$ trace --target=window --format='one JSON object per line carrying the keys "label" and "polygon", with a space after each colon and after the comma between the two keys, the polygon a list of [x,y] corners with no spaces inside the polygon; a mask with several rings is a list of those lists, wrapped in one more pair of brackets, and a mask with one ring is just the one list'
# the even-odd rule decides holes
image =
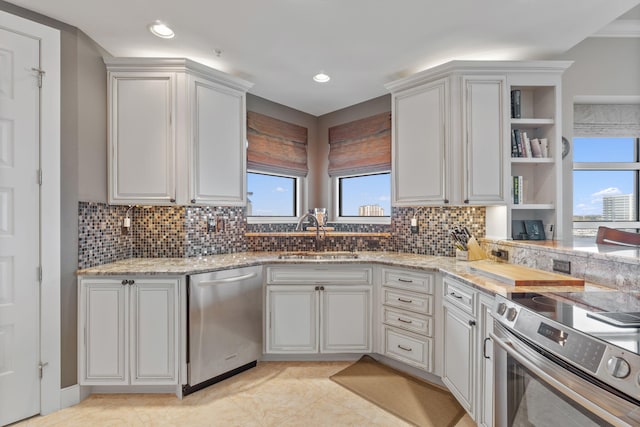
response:
{"label": "window", "polygon": [[578,103],[574,104],[573,173],[573,230],[574,244],[590,245],[594,243],[598,227],[602,225],[623,230],[636,231],[640,229],[639,203],[640,179],[640,104],[616,104],[603,102],[587,104]]}
{"label": "window", "polygon": [[390,200],[391,182],[391,114],[386,112],[329,128],[329,161],[328,172],[332,182],[331,188],[332,198],[331,214],[334,221],[369,223],[389,223],[391,212]]}
{"label": "window", "polygon": [[390,205],[390,173],[375,174],[355,176],[337,178],[338,184],[338,217],[390,217],[391,208]]}
{"label": "window", "polygon": [[248,111],[247,116],[247,137],[248,141],[247,154],[247,212],[248,222],[254,223],[267,222],[291,222],[303,212],[303,192],[308,171],[307,160],[307,129],[303,127],[254,112]]}
{"label": "window", "polygon": [[296,217],[298,214],[298,178],[294,177],[282,176],[264,173],[248,172],[247,177],[248,198],[247,205],[247,216],[266,217]]}

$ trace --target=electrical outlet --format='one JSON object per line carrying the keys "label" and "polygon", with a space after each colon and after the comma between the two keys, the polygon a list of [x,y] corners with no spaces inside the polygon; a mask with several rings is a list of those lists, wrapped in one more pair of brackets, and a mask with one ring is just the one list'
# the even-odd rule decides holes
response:
{"label": "electrical outlet", "polygon": [[571,265],[570,261],[565,261],[554,259],[553,260],[553,271],[569,274],[571,274]]}
{"label": "electrical outlet", "polygon": [[508,261],[509,255],[508,251],[504,250],[491,250],[491,255],[504,261]]}

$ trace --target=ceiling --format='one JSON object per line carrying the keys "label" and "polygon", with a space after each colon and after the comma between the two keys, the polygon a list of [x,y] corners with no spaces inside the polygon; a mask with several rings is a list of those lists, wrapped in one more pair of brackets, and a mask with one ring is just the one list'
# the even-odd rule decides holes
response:
{"label": "ceiling", "polygon": [[[595,33],[638,4],[640,0],[201,0],[8,0],[12,3],[78,27],[114,56],[186,57],[253,82],[250,93],[316,116],[337,110],[387,93],[383,84],[452,59],[495,60],[546,59],[563,52]],[[149,33],[146,26],[156,20],[166,22],[177,33],[173,39],[159,39]],[[312,76],[322,70],[331,76],[331,81],[322,85],[313,81]]]}

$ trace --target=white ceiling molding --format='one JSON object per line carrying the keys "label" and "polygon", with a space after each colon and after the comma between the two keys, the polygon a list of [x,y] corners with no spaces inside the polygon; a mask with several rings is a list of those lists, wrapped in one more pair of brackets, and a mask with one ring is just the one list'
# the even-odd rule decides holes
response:
{"label": "white ceiling molding", "polygon": [[592,37],[602,38],[603,37],[617,37],[621,38],[632,37],[640,37],[640,20],[634,20],[626,19],[624,20],[618,20],[614,21],[606,26],[601,30],[595,33]]}

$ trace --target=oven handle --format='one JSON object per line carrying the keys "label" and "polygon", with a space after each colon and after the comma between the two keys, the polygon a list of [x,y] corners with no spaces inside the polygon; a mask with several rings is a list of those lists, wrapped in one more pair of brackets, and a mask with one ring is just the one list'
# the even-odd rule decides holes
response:
{"label": "oven handle", "polygon": [[[634,405],[619,398],[605,396],[600,389],[593,391],[597,387],[578,377],[574,380],[571,388],[535,364],[532,360],[542,365],[549,364],[553,364],[536,353],[523,348],[527,352],[526,356],[522,354],[516,346],[516,343],[510,339],[504,339],[497,336],[492,332],[490,334],[491,339],[510,356],[548,384],[578,404],[604,420],[615,425],[619,425],[622,421],[624,426],[632,426],[614,415],[602,407],[601,405],[605,405],[621,416],[627,417],[632,416],[636,420],[638,415],[632,414],[636,409]],[[584,397],[582,393],[598,399],[601,406]]]}

